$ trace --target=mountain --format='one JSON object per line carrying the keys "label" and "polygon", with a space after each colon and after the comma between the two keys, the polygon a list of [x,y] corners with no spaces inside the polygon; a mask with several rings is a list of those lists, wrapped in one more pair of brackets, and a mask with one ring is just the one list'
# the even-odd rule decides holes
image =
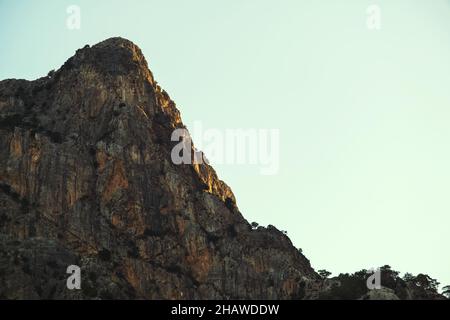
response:
{"label": "mountain", "polygon": [[[175,104],[155,80],[140,49],[130,41],[120,38],[110,38],[92,47],[86,46],[78,51],[60,69],[34,81],[11,79],[0,81],[0,298],[15,299],[315,299],[324,296],[341,298],[328,283],[344,283],[343,279],[325,280],[312,269],[309,262],[292,244],[288,237],[273,226],[252,228],[239,211],[233,193],[208,164],[176,165],[171,160],[171,151],[175,144],[170,138],[173,131],[184,127]],[[70,290],[66,287],[67,269],[71,264],[81,267],[81,290]]]}

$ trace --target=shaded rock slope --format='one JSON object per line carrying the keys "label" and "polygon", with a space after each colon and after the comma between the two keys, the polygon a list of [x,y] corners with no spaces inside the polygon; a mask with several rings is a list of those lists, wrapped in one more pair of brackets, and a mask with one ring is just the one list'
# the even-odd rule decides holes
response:
{"label": "shaded rock slope", "polygon": [[[119,38],[111,38],[92,47],[87,46],[79,50],[57,71],[34,81],[12,79],[0,81],[0,298],[17,299],[290,299],[317,298],[325,283],[311,267],[309,261],[296,249],[286,235],[271,226],[254,231],[238,210],[233,193],[209,165],[174,165],[169,157],[174,143],[169,140],[174,129],[184,127],[175,104],[155,81],[139,48],[130,41]],[[67,290],[66,285],[66,267],[77,264],[82,270],[81,290]]]}

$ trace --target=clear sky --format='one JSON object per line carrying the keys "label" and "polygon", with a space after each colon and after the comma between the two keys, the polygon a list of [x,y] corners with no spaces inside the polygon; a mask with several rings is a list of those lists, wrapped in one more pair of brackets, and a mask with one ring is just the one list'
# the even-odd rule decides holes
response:
{"label": "clear sky", "polygon": [[[295,245],[301,247],[316,269],[325,268],[335,273],[355,271],[387,264],[403,272],[424,272],[446,284],[450,284],[450,27],[450,2],[442,0],[316,0],[138,1],[44,1],[0,0],[0,78],[18,78],[35,79],[60,66],[79,48],[115,36],[127,37],[141,47],[157,80],[176,102],[189,129],[197,119],[209,128],[278,128],[280,132],[280,172],[275,176],[262,176],[254,166],[216,166],[219,176],[228,183],[236,194],[239,208],[247,219],[286,230]],[[368,30],[366,8],[376,3],[381,10],[381,31]],[[70,30],[66,27],[67,7],[73,4],[81,8],[81,30]]]}

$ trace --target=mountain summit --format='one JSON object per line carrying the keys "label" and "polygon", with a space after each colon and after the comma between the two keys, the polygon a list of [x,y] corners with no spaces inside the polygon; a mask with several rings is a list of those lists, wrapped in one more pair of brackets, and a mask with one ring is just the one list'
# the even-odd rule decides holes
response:
{"label": "mountain summit", "polygon": [[[231,190],[208,164],[176,165],[171,161],[171,150],[174,144],[170,138],[173,130],[184,127],[175,104],[155,80],[140,49],[130,41],[120,38],[111,38],[92,47],[86,46],[78,51],[60,69],[34,81],[9,79],[0,82],[0,298],[15,299],[289,299],[316,298],[331,285],[312,269],[309,262],[292,244],[288,237],[273,226],[253,228],[241,215]],[[68,266],[81,267],[81,290],[69,290],[66,285]]]}
{"label": "mountain summit", "polygon": [[[289,239],[274,227],[253,230],[238,210],[233,193],[209,165],[174,165],[171,160],[171,133],[176,128],[183,128],[179,112],[167,93],[155,82],[140,49],[130,41],[114,37],[91,47],[87,46],[79,50],[57,71],[35,81],[7,80],[0,82],[0,187],[0,214],[1,220],[0,265],[4,272],[0,276],[0,292],[6,298],[139,298],[156,299],[241,298],[253,299],[302,298],[309,283],[319,279],[306,258],[293,247]],[[66,285],[66,268],[70,265],[81,266],[82,280],[81,290],[67,290]]]}

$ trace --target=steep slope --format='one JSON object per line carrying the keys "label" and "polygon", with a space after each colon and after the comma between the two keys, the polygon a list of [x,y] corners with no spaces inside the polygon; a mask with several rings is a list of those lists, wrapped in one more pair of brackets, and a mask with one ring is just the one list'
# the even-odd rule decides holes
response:
{"label": "steep slope", "polygon": [[[232,190],[218,178],[213,168],[206,164],[176,165],[171,161],[171,151],[176,142],[170,141],[173,130],[184,127],[175,104],[156,83],[139,48],[130,41],[119,38],[111,38],[94,46],[81,49],[57,71],[35,81],[13,80],[0,81],[0,299],[313,299],[445,299],[437,291],[437,281],[423,274],[401,278],[388,265],[382,268],[382,289],[369,291],[366,282],[368,276],[365,270],[324,280],[312,269],[308,260],[294,247],[286,235],[271,226],[254,230],[239,212]],[[82,290],[69,290],[66,286],[68,265],[81,266]]]}
{"label": "steep slope", "polygon": [[[209,165],[174,165],[169,155],[174,144],[169,138],[175,128],[183,128],[179,113],[170,97],[156,83],[139,48],[129,41],[121,38],[111,38],[92,47],[86,46],[66,62],[61,69],[35,81],[5,80],[0,83],[0,292],[1,298],[135,298],[192,299],[204,298],[291,299],[313,297],[320,278],[310,266],[309,261],[293,247],[289,239],[274,227],[253,230],[238,210],[233,193]],[[82,290],[66,289],[66,267],[72,264],[82,267]]]}

